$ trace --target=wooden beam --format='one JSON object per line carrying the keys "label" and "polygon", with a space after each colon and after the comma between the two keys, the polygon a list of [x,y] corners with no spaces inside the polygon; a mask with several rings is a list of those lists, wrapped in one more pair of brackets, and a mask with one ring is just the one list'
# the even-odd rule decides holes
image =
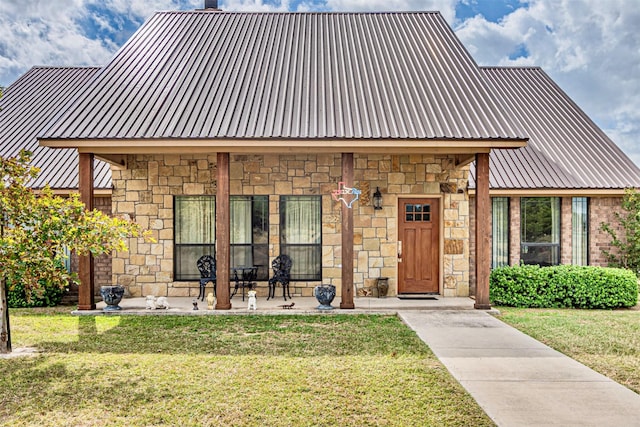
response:
{"label": "wooden beam", "polygon": [[476,213],[475,217],[476,241],[476,297],[474,307],[477,309],[491,309],[489,297],[489,281],[491,258],[491,217],[489,187],[489,153],[480,153],[476,155]]}
{"label": "wooden beam", "polygon": [[39,140],[40,145],[55,148],[77,148],[81,151],[97,153],[128,154],[141,153],[189,153],[195,150],[202,152],[232,152],[237,153],[256,152],[340,152],[347,150],[351,153],[376,153],[383,152],[394,153],[398,152],[423,153],[459,154],[488,152],[492,149],[515,149],[527,146],[527,138],[513,139],[412,139],[349,138],[345,139],[329,138],[259,138],[251,139],[233,138],[229,139],[215,138],[189,139],[173,138],[143,138],[91,139],[48,138]]}
{"label": "wooden beam", "polygon": [[[594,197],[622,197],[625,193],[625,189],[621,188],[616,189],[492,189],[490,192],[491,196],[498,197]],[[476,191],[474,188],[468,190],[470,196],[474,196]]]}
{"label": "wooden beam", "polygon": [[103,154],[99,155],[94,153],[96,158],[103,161],[108,163],[112,166],[118,169],[126,169],[126,160],[127,156],[123,154]]}
{"label": "wooden beam", "polygon": [[229,153],[219,153],[217,155],[216,211],[216,255],[217,271],[216,294],[217,298],[216,309],[223,310],[229,310],[232,306],[230,300],[230,157]]}
{"label": "wooden beam", "polygon": [[[340,309],[354,309],[353,289],[354,249],[354,229],[353,210],[342,203],[342,284]],[[354,166],[353,153],[342,153],[342,180],[347,187],[353,187],[354,179]]]}
{"label": "wooden beam", "polygon": [[455,155],[455,164],[456,168],[460,168],[467,165],[475,160],[475,154],[459,154]]}
{"label": "wooden beam", "polygon": [[[80,283],[79,290],[79,299],[78,310],[94,310],[96,307],[94,293],[95,289],[94,278],[94,264],[92,254],[78,256],[79,262],[78,271]],[[93,173],[94,155],[90,153],[79,153],[79,187],[80,199],[88,210],[93,210],[93,205],[94,192]]]}

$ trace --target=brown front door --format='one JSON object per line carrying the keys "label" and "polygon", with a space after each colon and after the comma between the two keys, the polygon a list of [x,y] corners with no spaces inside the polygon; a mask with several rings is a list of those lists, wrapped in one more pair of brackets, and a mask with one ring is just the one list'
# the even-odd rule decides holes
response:
{"label": "brown front door", "polygon": [[430,199],[399,199],[398,216],[398,293],[403,294],[428,293],[439,293],[439,232],[440,228],[439,215],[439,199],[428,198]]}

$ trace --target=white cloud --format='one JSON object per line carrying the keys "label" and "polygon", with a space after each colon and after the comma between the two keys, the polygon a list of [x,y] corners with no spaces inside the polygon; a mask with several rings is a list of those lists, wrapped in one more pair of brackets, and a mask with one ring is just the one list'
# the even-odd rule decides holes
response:
{"label": "white cloud", "polygon": [[63,64],[73,65],[78,64],[102,64],[111,54],[114,48],[98,41],[89,39],[83,35],[75,20],[81,18],[82,8],[78,8],[78,2],[67,1],[59,2],[33,1],[24,3],[10,0],[0,15],[0,65],[1,69],[0,84],[6,85],[31,66],[36,65]]}
{"label": "white cloud", "polygon": [[324,0],[324,4],[329,10],[336,11],[356,11],[360,12],[367,11],[371,12],[380,11],[439,11],[445,18],[449,22],[453,22],[455,18],[455,8],[456,0]]}
{"label": "white cloud", "polygon": [[247,11],[270,12],[285,12],[290,10],[290,4],[289,0],[276,0],[271,3],[267,3],[262,0],[224,0],[218,3],[224,11]]}
{"label": "white cloud", "polygon": [[7,86],[28,69],[36,65],[63,65],[67,66],[88,65],[103,65],[119,47],[119,43],[110,37],[97,40],[88,35],[85,26],[89,20],[100,30],[110,32],[117,36],[123,29],[109,21],[106,16],[92,14],[91,7],[100,7],[109,10],[109,16],[118,20],[123,25],[125,20],[140,24],[156,10],[174,10],[178,8],[191,8],[202,7],[205,1],[197,0],[4,0],[0,4],[0,86]]}
{"label": "white cloud", "polygon": [[[480,65],[539,65],[570,95],[636,162],[640,163],[640,79],[640,8],[627,0],[541,0],[522,1],[523,6],[504,16],[498,23],[490,22],[479,16],[460,22],[454,14],[457,2],[473,0],[219,0],[219,7],[229,11],[285,11],[295,9],[299,11],[329,10],[334,11],[393,11],[438,10],[455,29],[462,42]],[[0,86],[6,86],[33,65],[101,65],[107,62],[132,30],[157,10],[198,9],[203,7],[205,0],[0,0]],[[98,40],[86,28],[87,22],[92,22],[97,32],[107,35]],[[96,8],[110,13],[95,13]]]}
{"label": "white cloud", "polygon": [[[636,163],[640,165],[640,146],[636,143],[640,133],[640,36],[637,29],[640,18],[640,9],[630,2],[623,0],[612,0],[605,2],[598,0],[534,0],[528,6],[518,9],[496,24],[477,17],[459,24],[456,33],[480,65],[537,65],[542,67],[568,94]],[[527,58],[508,59],[510,55],[522,46],[526,47]]]}
{"label": "white cloud", "polygon": [[167,11],[180,9],[187,10],[201,9],[204,5],[204,0],[86,0],[87,3],[104,5],[104,7],[110,10],[115,14],[122,14],[130,17],[145,18],[150,16],[157,11]]}

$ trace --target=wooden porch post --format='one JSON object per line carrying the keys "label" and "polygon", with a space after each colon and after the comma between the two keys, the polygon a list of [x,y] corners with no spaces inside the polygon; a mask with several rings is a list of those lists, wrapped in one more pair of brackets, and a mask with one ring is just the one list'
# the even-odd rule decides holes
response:
{"label": "wooden porch post", "polygon": [[[342,203],[342,283],[340,309],[354,309],[353,290],[353,272],[354,238],[353,209],[347,207],[346,204]],[[354,172],[353,153],[342,153],[342,179],[346,186],[353,187]]]}
{"label": "wooden porch post", "polygon": [[[78,257],[79,261],[78,272],[80,281],[79,292],[79,299],[78,310],[94,310],[96,307],[94,293],[95,288],[94,279],[94,264],[92,254],[84,255]],[[93,178],[94,172],[94,155],[91,153],[79,153],[79,187],[80,199],[88,210],[92,210],[94,206],[93,204],[94,192]]]}
{"label": "wooden porch post", "polygon": [[489,153],[478,153],[476,156],[476,213],[475,218],[476,240],[476,296],[474,308],[479,309],[491,309],[489,297],[489,281],[491,257],[491,220],[489,186]]}
{"label": "wooden porch post", "polygon": [[229,153],[217,153],[217,160],[216,223],[216,257],[217,271],[216,294],[217,298],[216,309],[223,310],[229,310],[232,306],[230,300],[230,201],[230,157]]}

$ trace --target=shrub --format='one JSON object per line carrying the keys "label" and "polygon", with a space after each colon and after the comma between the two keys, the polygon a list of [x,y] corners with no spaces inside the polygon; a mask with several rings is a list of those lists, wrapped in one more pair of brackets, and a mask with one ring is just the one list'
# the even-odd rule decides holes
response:
{"label": "shrub", "polygon": [[37,289],[33,290],[28,299],[25,288],[21,283],[9,284],[8,289],[8,307],[13,308],[48,307],[52,307],[60,304],[65,290],[55,285],[47,284],[41,282],[41,286]]}
{"label": "shrub", "polygon": [[548,267],[542,267],[535,265],[501,267],[493,270],[490,277],[490,297],[492,304],[528,308],[579,308],[608,309],[635,306],[638,302],[638,280],[634,272],[626,269],[567,265]]}

